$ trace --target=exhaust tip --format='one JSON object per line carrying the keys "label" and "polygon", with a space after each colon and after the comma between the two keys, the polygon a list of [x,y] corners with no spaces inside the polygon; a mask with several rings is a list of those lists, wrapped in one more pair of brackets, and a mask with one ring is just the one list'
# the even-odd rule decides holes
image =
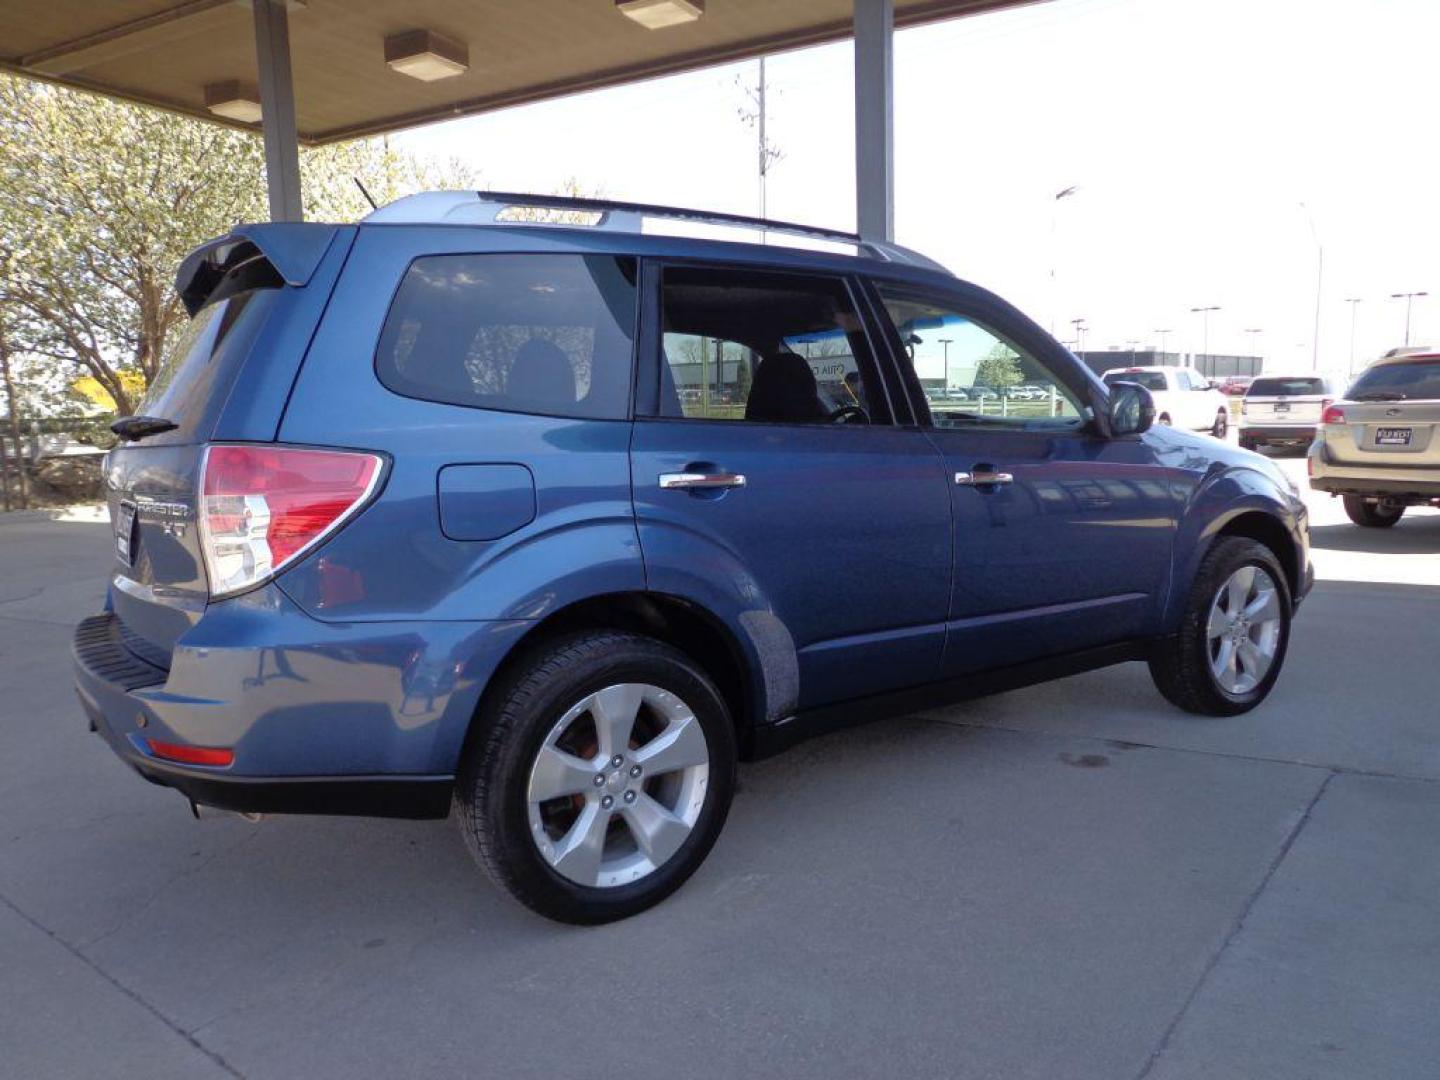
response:
{"label": "exhaust tip", "polygon": [[265,816],[260,813],[233,811],[226,810],[198,803],[193,798],[187,798],[187,802],[193,817],[197,820],[211,819],[220,817],[237,816],[253,824],[259,824]]}

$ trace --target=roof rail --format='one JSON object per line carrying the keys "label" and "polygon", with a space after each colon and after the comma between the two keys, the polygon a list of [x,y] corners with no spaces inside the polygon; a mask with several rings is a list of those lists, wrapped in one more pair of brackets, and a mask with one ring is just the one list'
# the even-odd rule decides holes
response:
{"label": "roof rail", "polygon": [[856,245],[885,260],[918,265],[947,272],[944,267],[925,256],[893,243],[864,240],[855,232],[723,212],[594,198],[493,191],[436,191],[403,197],[375,211],[364,220],[376,223],[448,222],[474,224],[513,224],[518,222],[500,220],[499,215],[510,208],[531,208],[598,213],[599,219],[593,227],[641,233],[643,217],[650,217],[723,226],[734,226]]}
{"label": "roof rail", "polygon": [[577,211],[593,211],[605,214],[644,216],[675,219],[722,225],[732,225],[804,235],[858,244],[862,241],[857,233],[803,224],[714,211],[593,198],[490,191],[478,191],[477,196],[482,202],[503,204],[504,208],[514,206]]}

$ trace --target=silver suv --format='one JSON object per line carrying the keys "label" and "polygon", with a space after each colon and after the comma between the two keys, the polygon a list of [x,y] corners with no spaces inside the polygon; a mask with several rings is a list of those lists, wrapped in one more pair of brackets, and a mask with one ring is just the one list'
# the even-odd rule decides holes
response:
{"label": "silver suv", "polygon": [[1344,399],[1327,407],[1308,457],[1312,488],[1342,495],[1347,513],[1357,525],[1386,528],[1397,523],[1409,505],[1440,505],[1440,353],[1428,350],[1396,350],[1374,363],[1356,380]]}
{"label": "silver suv", "polygon": [[1337,385],[1325,377],[1311,373],[1306,374],[1257,377],[1246,390],[1241,406],[1241,416],[1238,440],[1242,448],[1253,450],[1268,446],[1307,447],[1313,440],[1325,409],[1339,396]]}

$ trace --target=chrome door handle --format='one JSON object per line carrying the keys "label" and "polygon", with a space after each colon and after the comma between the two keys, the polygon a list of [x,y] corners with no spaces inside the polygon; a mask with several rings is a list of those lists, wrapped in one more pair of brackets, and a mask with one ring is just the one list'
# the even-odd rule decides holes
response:
{"label": "chrome door handle", "polygon": [[983,470],[976,470],[969,472],[956,472],[954,476],[954,484],[966,486],[982,486],[1014,483],[1013,474],[1001,471]]}
{"label": "chrome door handle", "polygon": [[744,487],[746,483],[746,477],[741,474],[719,472],[715,473],[681,472],[660,474],[658,480],[660,489],[673,490],[718,489]]}

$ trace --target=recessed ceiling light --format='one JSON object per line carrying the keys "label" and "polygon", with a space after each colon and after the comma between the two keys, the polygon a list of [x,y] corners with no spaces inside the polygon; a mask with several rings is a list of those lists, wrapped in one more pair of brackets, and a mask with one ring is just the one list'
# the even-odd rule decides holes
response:
{"label": "recessed ceiling light", "polygon": [[457,42],[428,30],[420,29],[393,35],[385,39],[385,61],[393,70],[419,80],[429,82],[460,75],[468,70],[468,47],[465,43]]}
{"label": "recessed ceiling light", "polygon": [[212,113],[230,119],[247,123],[256,123],[262,119],[262,111],[258,91],[252,86],[236,80],[225,80],[204,86],[204,99],[206,107]]}
{"label": "recessed ceiling light", "polygon": [[616,6],[625,15],[648,29],[655,30],[698,20],[704,14],[704,0],[616,0]]}

